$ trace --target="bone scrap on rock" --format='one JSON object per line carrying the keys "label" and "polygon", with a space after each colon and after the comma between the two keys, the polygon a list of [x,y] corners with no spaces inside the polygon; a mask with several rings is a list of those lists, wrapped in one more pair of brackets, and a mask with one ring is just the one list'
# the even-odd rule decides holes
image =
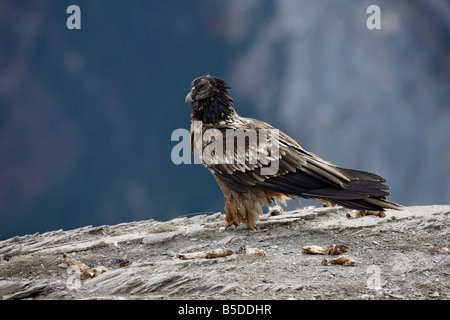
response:
{"label": "bone scrap on rock", "polygon": [[84,262],[79,261],[67,254],[64,254],[63,257],[62,262],[65,263],[71,267],[74,271],[79,273],[80,275],[80,279],[83,280],[95,277],[109,270],[107,268],[103,266],[99,266],[92,268],[83,263]]}
{"label": "bone scrap on rock", "polygon": [[324,263],[325,266],[329,266],[335,264],[337,264],[345,266],[355,266],[357,265],[355,260],[354,259],[347,256],[340,256],[340,257],[332,259],[324,259],[323,263]]}
{"label": "bone scrap on rock", "polygon": [[174,256],[179,259],[182,260],[195,259],[199,259],[203,258],[210,259],[222,257],[225,257],[233,254],[235,252],[231,249],[227,248],[223,248],[219,249],[215,249],[207,251],[188,253],[183,253],[185,254],[178,253]]}
{"label": "bone scrap on rock", "polygon": [[257,248],[253,248],[247,245],[248,246],[244,246],[240,247],[236,253],[239,254],[243,254],[247,256],[253,256],[266,257],[266,254],[264,250],[262,249]]}
{"label": "bone scrap on rock", "polygon": [[343,245],[329,244],[331,245],[319,246],[316,245],[306,246],[302,248],[302,252],[306,254],[320,254],[327,255],[331,254],[332,255],[336,255],[347,252],[348,251],[348,247],[344,245]]}
{"label": "bone scrap on rock", "polygon": [[386,215],[384,211],[379,211],[361,210],[354,210],[346,215],[348,219],[354,219],[370,215],[376,216],[382,218],[386,217]]}

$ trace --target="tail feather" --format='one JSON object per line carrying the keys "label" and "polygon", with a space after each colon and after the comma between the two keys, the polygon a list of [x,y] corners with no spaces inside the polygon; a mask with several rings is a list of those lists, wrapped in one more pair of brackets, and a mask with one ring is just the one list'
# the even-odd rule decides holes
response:
{"label": "tail feather", "polygon": [[[282,176],[274,177],[257,183],[257,186],[273,191],[308,198],[320,199],[338,204],[348,208],[360,210],[382,211],[386,209],[402,210],[402,206],[387,200],[386,197],[391,193],[384,191],[391,188],[384,184],[385,179],[375,174],[367,172],[342,168],[338,168],[350,181],[341,181],[342,186],[338,184],[335,178],[327,180],[328,176],[320,175],[317,171],[305,170],[298,170],[294,173],[290,173]],[[336,166],[332,169],[336,170]]]}
{"label": "tail feather", "polygon": [[383,211],[386,209],[403,210],[403,206],[400,205],[382,198],[380,199],[369,197],[363,199],[357,200],[348,201],[342,200],[333,200],[333,202],[344,207],[357,210]]}
{"label": "tail feather", "polygon": [[372,173],[358,170],[342,168],[339,169],[346,174],[351,180],[363,180],[372,181],[387,182],[385,181],[387,180],[382,177]]}

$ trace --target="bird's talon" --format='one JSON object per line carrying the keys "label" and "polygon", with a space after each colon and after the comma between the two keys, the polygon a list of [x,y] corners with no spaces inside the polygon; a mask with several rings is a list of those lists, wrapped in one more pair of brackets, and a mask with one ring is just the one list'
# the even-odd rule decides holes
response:
{"label": "bird's talon", "polygon": [[255,227],[250,227],[251,231],[250,229],[250,233],[261,234],[265,234],[265,231],[259,230]]}

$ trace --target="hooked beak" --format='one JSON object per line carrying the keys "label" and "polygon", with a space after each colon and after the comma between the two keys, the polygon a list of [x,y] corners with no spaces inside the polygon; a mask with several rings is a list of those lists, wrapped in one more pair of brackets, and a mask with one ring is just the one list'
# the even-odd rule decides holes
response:
{"label": "hooked beak", "polygon": [[185,102],[186,106],[187,106],[193,102],[194,100],[192,96],[192,92],[190,92],[186,95],[185,100]]}

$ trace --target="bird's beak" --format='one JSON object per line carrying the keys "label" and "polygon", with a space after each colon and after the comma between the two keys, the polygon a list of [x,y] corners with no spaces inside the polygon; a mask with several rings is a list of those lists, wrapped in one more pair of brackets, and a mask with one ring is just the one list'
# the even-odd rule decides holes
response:
{"label": "bird's beak", "polygon": [[186,95],[185,100],[185,102],[186,106],[187,106],[193,102],[194,100],[192,96],[192,92],[190,92]]}

